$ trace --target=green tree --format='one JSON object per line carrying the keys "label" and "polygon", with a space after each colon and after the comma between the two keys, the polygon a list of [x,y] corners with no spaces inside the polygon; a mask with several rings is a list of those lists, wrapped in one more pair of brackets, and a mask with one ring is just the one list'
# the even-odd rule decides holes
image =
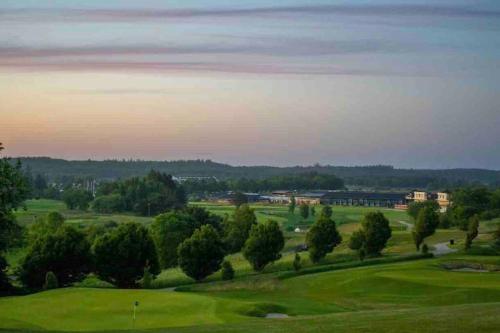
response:
{"label": "green tree", "polygon": [[28,249],[27,253],[21,264],[19,277],[23,284],[30,288],[39,289],[43,287],[47,273],[52,272],[56,275],[59,285],[66,286],[73,282],[81,280],[85,275],[91,271],[92,265],[92,258],[90,250],[90,245],[83,233],[70,226],[63,226],[53,233],[46,233],[35,239]]}
{"label": "green tree", "polygon": [[157,249],[160,264],[162,268],[168,268],[177,266],[178,262],[178,247],[185,239],[189,238],[197,227],[194,219],[188,214],[180,212],[169,212],[171,213],[161,214],[157,216],[151,226],[151,233]]}
{"label": "green tree", "polygon": [[309,205],[305,203],[302,203],[299,208],[300,209],[300,213],[301,217],[305,220],[309,217]]}
{"label": "green tree", "polygon": [[92,201],[92,194],[89,192],[83,189],[70,187],[70,188],[65,189],[62,195],[62,200],[70,210],[76,210],[76,209],[84,211],[88,209],[91,201]]}
{"label": "green tree", "polygon": [[125,211],[125,203],[122,196],[116,192],[112,194],[99,196],[92,203],[92,209],[99,213],[109,214],[119,212]]}
{"label": "green tree", "polygon": [[409,204],[408,207],[407,211],[408,215],[412,217],[414,221],[415,220],[416,220],[420,211],[424,208],[429,208],[436,212],[440,209],[439,204],[434,200],[429,200],[420,202],[415,201]]}
{"label": "green tree", "polygon": [[[30,189],[27,179],[22,171],[21,164],[17,163],[15,166],[11,165],[8,159],[4,158],[0,158],[0,292],[11,290],[10,284],[6,275],[7,266],[7,262],[3,257],[4,251],[21,238],[21,229],[16,222],[13,211],[18,209],[29,195]],[[0,152],[4,149],[0,142]]]}
{"label": "green tree", "polygon": [[244,204],[236,209],[234,214],[233,219],[226,219],[223,224],[224,226],[224,241],[226,248],[229,253],[235,253],[240,251],[248,237],[251,229],[253,225],[257,223],[257,221],[254,210],[249,207],[248,205]]}
{"label": "green tree", "polygon": [[35,197],[37,197],[38,198],[43,196],[45,191],[48,187],[46,179],[41,174],[37,174],[34,180],[33,181],[33,188]]}
{"label": "green tree", "polygon": [[222,263],[221,276],[223,281],[224,280],[232,280],[234,277],[235,273],[233,268],[230,262],[226,260]]}
{"label": "green tree", "polygon": [[54,233],[63,226],[65,220],[63,215],[58,212],[50,212],[44,217],[36,219],[36,223],[31,224],[28,228],[27,237],[28,243],[33,243],[38,237],[42,237],[47,234]]}
{"label": "green tree", "polygon": [[239,191],[236,191],[233,196],[233,200],[234,204],[237,208],[243,205],[248,203],[248,199],[246,195],[243,193]]}
{"label": "green tree", "polygon": [[43,285],[43,289],[47,290],[54,289],[58,288],[58,281],[56,275],[51,271],[50,271],[46,273],[44,287]]}
{"label": "green tree", "polygon": [[339,232],[337,231],[335,222],[326,216],[321,215],[308,231],[306,237],[306,242],[312,262],[317,263],[329,253],[332,252],[335,247],[341,243],[342,238]]}
{"label": "green tree", "polygon": [[301,270],[302,266],[301,262],[301,258],[299,254],[300,253],[295,253],[295,255],[293,263],[293,269],[297,272]]}
{"label": "green tree", "polygon": [[433,235],[439,223],[439,217],[435,210],[429,207],[425,207],[419,211],[418,217],[417,217],[413,232],[413,236],[414,240],[417,250],[419,250],[421,245],[425,238],[429,237],[429,236]]}
{"label": "green tree", "polygon": [[495,245],[500,247],[500,225],[498,225],[497,229],[494,234]]}
{"label": "green tree", "polygon": [[448,229],[451,227],[452,223],[452,219],[449,213],[447,212],[439,214],[439,222],[438,227],[441,229]]}
{"label": "green tree", "polygon": [[315,207],[313,206],[311,206],[310,211],[312,217],[314,217],[316,214]]}
{"label": "green tree", "polygon": [[144,269],[144,273],[141,282],[141,287],[144,289],[151,289],[153,280],[154,278],[153,274],[151,274],[149,265],[146,265]]}
{"label": "green tree", "polygon": [[472,242],[478,235],[479,231],[478,232],[479,226],[479,218],[476,214],[469,219],[468,229],[466,233],[465,244],[465,249],[467,250],[471,248]]}
{"label": "green tree", "polygon": [[296,206],[296,201],[294,196],[291,196],[289,205],[288,206],[289,213],[294,214]]}
{"label": "green tree", "polygon": [[331,218],[333,214],[332,206],[326,205],[324,206],[323,207],[321,213],[322,216],[326,216],[327,218]]}
{"label": "green tree", "polygon": [[125,223],[96,239],[93,247],[95,259],[96,272],[98,277],[115,285],[121,288],[129,288],[136,287],[139,279],[143,276],[144,268],[148,265],[152,275],[156,275],[160,273],[160,269],[155,246],[153,241],[146,228],[138,223]]}
{"label": "green tree", "polygon": [[281,258],[281,253],[280,253],[284,246],[284,237],[282,232],[279,227],[278,223],[272,220],[266,221],[268,222],[253,225],[250,232],[248,239],[246,240],[243,252],[244,257],[249,261],[255,271],[262,271],[266,265]]}
{"label": "green tree", "polygon": [[360,260],[363,260],[365,255],[366,255],[366,251],[365,247],[366,241],[365,234],[364,230],[360,229],[361,230],[354,231],[351,236],[348,246],[350,249],[358,251],[358,255],[360,258]]}
{"label": "green tree", "polygon": [[183,241],[179,246],[178,251],[179,265],[185,274],[197,281],[200,281],[220,269],[225,254],[224,249],[224,245],[215,229],[210,225],[205,225],[196,230],[191,237]]}
{"label": "green tree", "polygon": [[389,223],[389,220],[380,212],[370,212],[365,214],[361,224],[362,228],[352,234],[349,244],[350,249],[359,250],[360,259],[366,255],[375,256],[380,255],[381,252],[385,247],[392,234]]}

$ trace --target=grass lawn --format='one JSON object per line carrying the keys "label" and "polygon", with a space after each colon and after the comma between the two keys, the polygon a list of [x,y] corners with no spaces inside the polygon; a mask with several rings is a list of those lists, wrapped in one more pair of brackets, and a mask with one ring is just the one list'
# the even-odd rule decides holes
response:
{"label": "grass lawn", "polygon": [[[300,276],[281,280],[269,275],[252,276],[230,282],[207,283],[196,285],[188,292],[175,292],[159,290],[128,290],[67,288],[19,297],[0,298],[0,328],[11,329],[92,330],[122,330],[132,328],[132,303],[136,300],[140,302],[136,325],[137,329],[156,328],[177,328],[171,332],[251,332],[256,330],[262,332],[300,332],[309,331],[322,332],[335,331],[346,332],[367,330],[384,332],[451,331],[457,328],[469,327],[471,331],[493,332],[500,324],[500,272],[485,273],[455,272],[445,270],[439,264],[451,260],[471,260],[493,262],[500,266],[500,258],[475,256],[454,255],[441,258],[355,268]],[[254,317],[267,311],[286,313],[293,317],[289,319],[274,320]],[[425,325],[421,320],[434,320]],[[179,326],[191,326],[180,330]]]}

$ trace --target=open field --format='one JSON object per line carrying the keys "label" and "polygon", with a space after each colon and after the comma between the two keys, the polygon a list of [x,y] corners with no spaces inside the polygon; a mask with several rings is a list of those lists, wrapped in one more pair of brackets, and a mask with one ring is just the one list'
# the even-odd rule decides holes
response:
{"label": "open field", "polygon": [[[15,329],[82,330],[122,330],[132,328],[132,303],[137,299],[140,303],[136,324],[137,329],[158,328],[211,324],[210,326],[186,328],[185,332],[222,332],[226,329],[248,332],[257,329],[267,332],[300,332],[309,324],[315,323],[316,331],[335,329],[346,331],[355,329],[360,331],[373,323],[377,326],[388,325],[390,331],[407,328],[418,318],[437,319],[439,327],[444,331],[454,330],[461,321],[467,326],[493,332],[495,326],[500,325],[500,318],[497,314],[500,310],[500,272],[480,273],[447,271],[440,264],[453,260],[471,260],[470,256],[457,255],[442,258],[356,268],[307,275],[284,279],[264,275],[225,282],[202,284],[191,287],[189,292],[177,292],[158,290],[128,290],[67,288],[25,296],[0,299],[0,327]],[[268,312],[286,313],[293,318],[277,320],[258,318]],[[477,257],[473,260],[500,265],[500,257]],[[423,324],[412,328],[412,331],[427,331]],[[362,319],[366,320],[362,326],[358,321]],[[464,316],[472,320],[465,323]]]}

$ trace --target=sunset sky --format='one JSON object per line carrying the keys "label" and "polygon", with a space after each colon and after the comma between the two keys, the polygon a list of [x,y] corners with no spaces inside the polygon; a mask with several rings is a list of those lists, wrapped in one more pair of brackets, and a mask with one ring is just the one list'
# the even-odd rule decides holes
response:
{"label": "sunset sky", "polygon": [[425,168],[472,167],[500,169],[500,1],[431,0],[337,1],[204,0],[190,1],[41,1],[1,0],[0,5],[0,140],[9,156],[47,156],[74,159],[134,158],[164,160],[202,158],[238,165],[310,165],[315,163],[341,165],[390,164],[399,167]]}

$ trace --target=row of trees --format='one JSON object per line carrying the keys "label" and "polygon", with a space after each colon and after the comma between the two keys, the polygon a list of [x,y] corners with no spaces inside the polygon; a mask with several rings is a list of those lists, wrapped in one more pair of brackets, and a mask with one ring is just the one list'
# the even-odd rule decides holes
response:
{"label": "row of trees", "polygon": [[344,182],[339,178],[332,174],[322,174],[314,172],[309,172],[290,175],[273,176],[262,179],[257,179],[239,178],[220,181],[214,178],[197,180],[196,179],[183,182],[183,186],[188,193],[209,193],[227,191],[239,191],[258,192],[278,190],[282,189],[299,190],[332,189],[340,189],[344,187]]}
{"label": "row of trees", "polygon": [[136,177],[121,181],[105,183],[100,186],[93,204],[93,209],[100,213],[132,212],[139,215],[148,216],[153,216],[169,210],[183,208],[186,203],[186,196],[182,187],[178,186],[171,176],[163,173],[152,170],[144,177]]}

